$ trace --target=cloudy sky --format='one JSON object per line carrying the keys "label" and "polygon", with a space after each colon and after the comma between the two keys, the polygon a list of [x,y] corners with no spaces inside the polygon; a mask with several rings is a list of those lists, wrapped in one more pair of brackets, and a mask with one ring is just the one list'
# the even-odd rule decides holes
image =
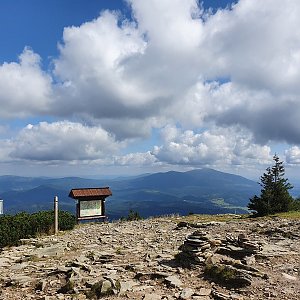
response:
{"label": "cloudy sky", "polygon": [[95,176],[136,174],[140,173],[208,167],[257,179],[272,161],[272,157],[275,152],[285,161],[288,175],[293,178],[300,178],[300,0],[245,0],[233,1],[209,0],[202,2],[194,0],[26,0],[0,0],[0,175],[9,174],[33,176]]}

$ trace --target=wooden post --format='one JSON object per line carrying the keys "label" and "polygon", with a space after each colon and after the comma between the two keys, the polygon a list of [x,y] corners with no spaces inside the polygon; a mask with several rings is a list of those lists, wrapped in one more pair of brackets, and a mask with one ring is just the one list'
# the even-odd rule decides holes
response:
{"label": "wooden post", "polygon": [[79,224],[80,210],[80,202],[81,201],[77,200],[76,207],[76,223]]}
{"label": "wooden post", "polygon": [[54,198],[54,234],[56,235],[58,232],[58,198],[56,195]]}
{"label": "wooden post", "polygon": [[101,201],[102,211],[102,215],[105,216],[105,199]]}
{"label": "wooden post", "polygon": [[0,215],[4,214],[3,213],[3,201],[4,200],[0,199]]}

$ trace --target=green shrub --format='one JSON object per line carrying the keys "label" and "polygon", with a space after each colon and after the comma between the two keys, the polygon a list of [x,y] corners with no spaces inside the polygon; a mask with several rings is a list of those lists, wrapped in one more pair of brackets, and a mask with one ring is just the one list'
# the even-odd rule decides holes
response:
{"label": "green shrub", "polygon": [[64,211],[59,211],[59,230],[65,231],[66,230],[72,230],[74,227],[76,223],[76,219],[75,216],[68,212]]}
{"label": "green shrub", "polygon": [[139,220],[143,219],[137,211],[131,210],[130,210],[127,216],[128,217],[124,217],[124,216],[120,218],[120,221],[130,221]]}
{"label": "green shrub", "polygon": [[[0,248],[7,246],[17,245],[21,239],[35,237],[42,234],[50,234],[54,232],[54,211],[42,211],[37,213],[29,214],[24,212],[13,215],[6,215],[0,216]],[[74,228],[75,224],[75,218],[72,214],[63,211],[59,211],[59,230],[70,230]]]}
{"label": "green shrub", "polygon": [[204,269],[204,273],[205,277],[229,287],[233,287],[235,286],[242,287],[247,286],[251,284],[251,277],[247,274],[245,274],[240,270],[229,265],[217,264],[206,264],[205,268]]}
{"label": "green shrub", "polygon": [[294,200],[293,201],[290,206],[290,209],[288,210],[293,211],[300,211],[300,198],[298,198]]}
{"label": "green shrub", "polygon": [[142,218],[138,212],[136,211],[130,210],[128,215],[126,219],[128,221],[141,220]]}

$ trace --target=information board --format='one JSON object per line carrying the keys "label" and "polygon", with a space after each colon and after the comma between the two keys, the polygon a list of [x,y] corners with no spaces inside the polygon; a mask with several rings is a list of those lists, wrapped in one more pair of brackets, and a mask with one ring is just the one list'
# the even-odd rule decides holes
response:
{"label": "information board", "polygon": [[102,215],[102,211],[101,200],[93,200],[91,201],[80,201],[80,217],[101,216]]}

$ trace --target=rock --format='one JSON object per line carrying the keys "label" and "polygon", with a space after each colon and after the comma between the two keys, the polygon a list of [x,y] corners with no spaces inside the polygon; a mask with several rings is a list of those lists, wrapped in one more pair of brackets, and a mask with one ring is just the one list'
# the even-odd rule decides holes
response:
{"label": "rock", "polygon": [[25,239],[20,239],[19,241],[21,245],[34,245],[38,242],[37,239],[27,239],[23,238]]}
{"label": "rock", "polygon": [[0,268],[7,267],[11,266],[11,260],[7,258],[0,258]]}
{"label": "rock", "polygon": [[47,281],[45,280],[41,280],[37,282],[36,285],[35,289],[39,291],[44,291],[46,287],[47,283]]}
{"label": "rock", "polygon": [[290,274],[282,273],[282,276],[286,279],[290,281],[295,281],[299,280],[297,277],[289,275]]}
{"label": "rock", "polygon": [[275,244],[266,244],[262,246],[262,250],[255,256],[259,257],[264,258],[280,256],[292,255],[297,254],[293,251],[291,251],[285,247]]}
{"label": "rock", "polygon": [[112,282],[108,280],[102,280],[97,282],[91,287],[91,289],[87,294],[88,298],[92,298],[95,297],[99,298],[105,296],[111,295],[114,294]]}
{"label": "rock", "polygon": [[242,247],[233,245],[231,244],[226,244],[228,245],[223,245],[218,249],[217,253],[235,258],[243,258],[247,256],[252,254],[252,251],[249,250]]}
{"label": "rock", "polygon": [[179,298],[179,299],[186,300],[191,299],[191,297],[194,293],[194,290],[190,288],[184,288],[181,292]]}
{"label": "rock", "polygon": [[[2,248],[0,252],[0,300],[27,299],[68,300],[72,298],[80,300],[93,299],[150,299],[173,300],[179,299],[198,300],[226,299],[235,300],[263,300],[267,298],[287,300],[298,300],[300,291],[299,269],[300,251],[300,239],[296,239],[300,226],[300,221],[281,220],[245,219],[241,221],[225,222],[218,226],[207,223],[189,224],[179,230],[174,230],[176,223],[187,220],[182,217],[163,217],[131,222],[125,222],[82,224],[70,232],[60,233],[57,237],[45,236],[39,237],[33,242],[29,240],[22,246]],[[209,264],[215,268],[215,273],[210,276],[202,274]],[[227,252],[219,254],[219,248],[224,248]],[[263,223],[262,228],[256,224]],[[174,260],[179,256],[181,260]],[[188,262],[185,266],[182,262]]]}
{"label": "rock", "polygon": [[216,291],[212,291],[212,295],[215,300],[231,300],[231,296],[227,294]]}
{"label": "rock", "polygon": [[11,276],[11,277],[6,283],[7,286],[18,286],[25,287],[30,285],[32,281],[32,279],[31,277],[26,275],[21,274],[19,275],[15,275]]}
{"label": "rock", "polygon": [[214,281],[219,282],[226,285],[236,287],[242,287],[251,285],[252,281],[252,280],[251,276],[242,270],[236,268],[230,265],[218,264],[207,264],[204,270],[204,274],[209,278]]}
{"label": "rock", "polygon": [[177,276],[173,275],[166,277],[165,280],[166,284],[172,287],[181,287],[183,285],[181,281]]}
{"label": "rock", "polygon": [[60,293],[64,294],[69,293],[73,293],[74,291],[74,281],[70,279],[66,282],[66,284],[61,287],[57,292]]}
{"label": "rock", "polygon": [[206,253],[210,251],[211,247],[210,240],[210,236],[207,235],[206,232],[200,231],[198,230],[193,233],[186,238],[183,245],[179,249],[183,252],[176,256],[178,261],[182,263],[183,265],[194,264],[203,264],[206,258]]}
{"label": "rock", "polygon": [[148,294],[148,293],[144,295],[143,300],[161,300],[162,298],[160,295],[152,293],[150,294]]}
{"label": "rock", "polygon": [[120,283],[120,287],[119,294],[122,295],[126,293],[126,292],[131,290],[134,286],[138,285],[135,281],[131,280],[127,281],[123,281],[125,282],[121,281]]}
{"label": "rock", "polygon": [[115,256],[113,253],[103,252],[102,252],[98,254],[94,257],[94,259],[96,262],[107,263],[111,263],[113,260]]}
{"label": "rock", "polygon": [[148,273],[138,272],[135,276],[134,278],[140,281],[143,281],[151,279],[164,279],[169,276],[171,277],[169,273],[161,272]]}
{"label": "rock", "polygon": [[186,228],[190,227],[189,223],[187,222],[182,221],[178,223],[175,229],[177,230],[182,228]]}
{"label": "rock", "polygon": [[103,295],[108,295],[113,293],[113,286],[110,280],[105,280],[102,282],[100,294]]}
{"label": "rock", "polygon": [[53,246],[43,248],[39,248],[35,251],[35,255],[39,258],[47,257],[52,256],[61,256],[64,254],[65,246],[61,245],[57,244],[59,245],[51,245]]}
{"label": "rock", "polygon": [[253,255],[249,256],[248,256],[244,258],[243,262],[247,265],[254,265],[256,262],[255,256]]}
{"label": "rock", "polygon": [[211,294],[212,290],[207,288],[200,288],[200,289],[197,293],[197,295],[202,296],[209,296]]}

